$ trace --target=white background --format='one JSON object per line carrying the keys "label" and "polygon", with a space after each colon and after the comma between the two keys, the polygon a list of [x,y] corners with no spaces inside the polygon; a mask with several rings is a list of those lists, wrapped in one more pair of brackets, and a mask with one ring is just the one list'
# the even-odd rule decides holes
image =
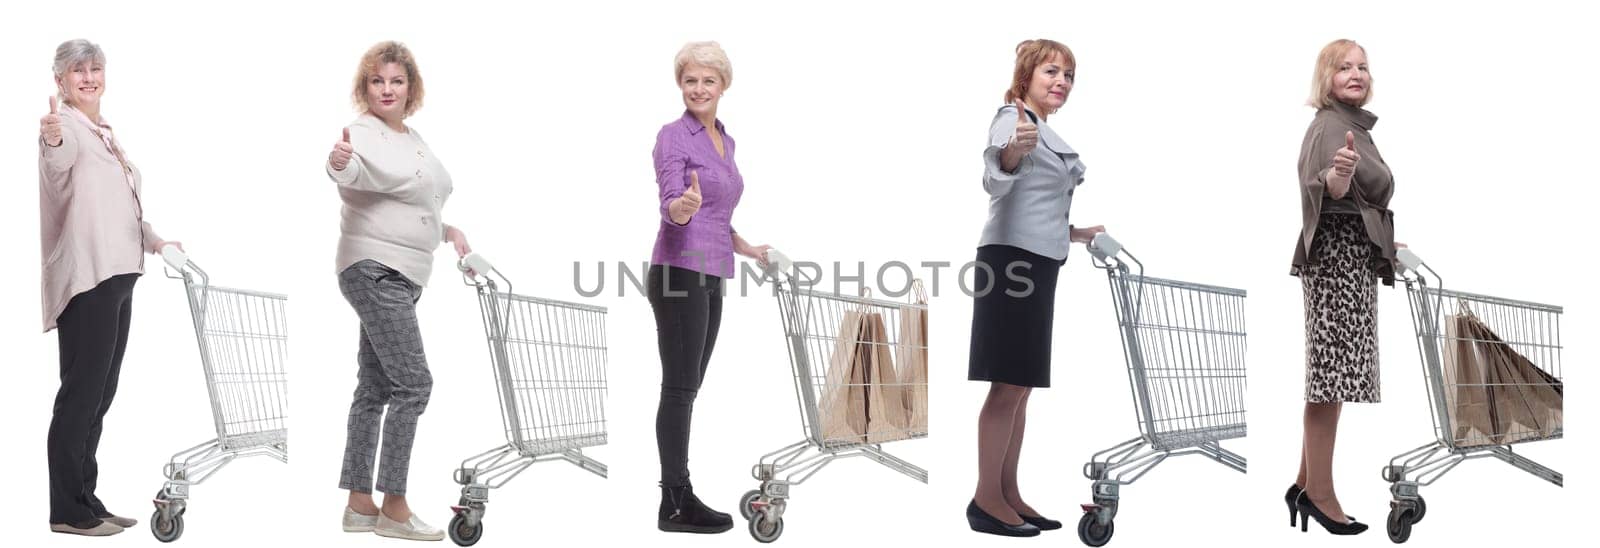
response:
{"label": "white background", "polygon": [[[935,9],[912,3],[747,7],[700,2],[509,9],[458,2],[228,7],[16,4],[1,19],[0,170],[16,192],[0,204],[0,230],[15,237],[0,324],[12,366],[1,403],[10,495],[0,500],[4,528],[18,545],[69,545],[77,540],[48,533],[44,440],[57,372],[55,335],[39,335],[35,125],[52,90],[48,67],[56,43],[82,36],[104,45],[110,59],[104,112],[145,175],[146,216],[167,238],[181,240],[218,283],[291,294],[294,457],[288,467],[266,459],[242,460],[193,492],[184,544],[274,546],[297,541],[380,543],[336,528],[345,493],[336,488],[347,406],[354,383],[355,318],[338,293],[332,267],[339,202],[320,165],[351,113],[347,91],[358,56],[376,40],[401,39],[415,51],[428,86],[426,105],[411,121],[448,166],[457,187],[445,215],[527,293],[609,306],[611,445],[590,452],[612,467],[609,481],[559,463],[539,465],[492,495],[483,546],[612,539],[680,545],[753,543],[740,528],[715,538],[654,532],[658,472],[652,427],[659,375],[650,310],[642,295],[617,296],[614,263],[647,261],[658,219],[649,153],[657,129],[681,113],[671,58],[685,40],[719,39],[736,68],[721,110],[748,185],[735,224],[753,243],[770,243],[805,261],[970,261],[985,214],[978,152],[1010,76],[1016,42],[1041,35],[1068,43],[1079,59],[1077,88],[1050,125],[1081,153],[1090,170],[1074,206],[1077,224],[1105,224],[1159,276],[1249,289],[1251,437],[1229,445],[1252,460],[1248,477],[1196,458],[1173,459],[1125,491],[1114,546],[1338,541],[1285,528],[1281,494],[1297,466],[1303,370],[1300,283],[1286,274],[1300,220],[1294,170],[1300,139],[1313,112],[1302,105],[1318,48],[1343,36],[1367,45],[1376,84],[1377,141],[1397,178],[1397,233],[1460,289],[1565,305],[1566,375],[1577,382],[1572,439],[1526,446],[1527,454],[1573,476],[1574,491],[1556,488],[1494,461],[1469,462],[1424,492],[1431,510],[1412,544],[1554,542],[1585,530],[1578,518],[1590,408],[1583,396],[1595,319],[1586,255],[1594,228],[1594,43],[1582,39],[1594,17],[1564,3],[1393,5],[1357,2],[1274,5],[1048,2]],[[831,541],[1003,543],[967,532],[961,513],[973,490],[975,420],[986,386],[964,380],[971,305],[946,269],[932,312],[933,437],[885,447],[931,470],[928,487],[860,459],[838,463],[794,491],[782,544],[810,547]],[[1056,324],[1055,386],[1034,395],[1023,470],[1025,494],[1037,509],[1072,524],[1089,493],[1078,469],[1090,453],[1136,433],[1104,278],[1078,248],[1063,273]],[[180,284],[153,273],[140,281],[131,346],[103,442],[101,495],[114,511],[142,519],[138,529],[103,543],[147,544],[148,503],[165,457],[210,435],[210,420]],[[801,437],[774,300],[759,293],[727,300],[722,334],[698,405],[691,465],[698,494],[730,513],[757,456]],[[426,520],[443,527],[458,490],[449,477],[458,461],[501,442],[475,300],[441,250],[420,313],[436,385],[411,464],[410,500]],[[1334,475],[1347,510],[1376,526],[1357,543],[1381,543],[1388,488],[1377,473],[1390,456],[1429,440],[1429,420],[1402,289],[1380,291],[1384,403],[1346,408]],[[582,260],[590,287],[596,262],[609,262],[606,295],[583,300],[572,290],[572,262]],[[1070,529],[1041,540],[1074,546]]]}

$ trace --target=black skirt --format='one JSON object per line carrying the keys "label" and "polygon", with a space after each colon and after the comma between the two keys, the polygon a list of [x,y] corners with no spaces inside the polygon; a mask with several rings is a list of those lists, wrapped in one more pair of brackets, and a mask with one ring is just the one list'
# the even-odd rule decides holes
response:
{"label": "black skirt", "polygon": [[986,245],[978,249],[973,288],[974,298],[969,359],[969,380],[996,382],[1029,387],[1048,387],[1050,383],[1051,350],[1056,286],[1060,268],[1064,262],[1006,245]]}

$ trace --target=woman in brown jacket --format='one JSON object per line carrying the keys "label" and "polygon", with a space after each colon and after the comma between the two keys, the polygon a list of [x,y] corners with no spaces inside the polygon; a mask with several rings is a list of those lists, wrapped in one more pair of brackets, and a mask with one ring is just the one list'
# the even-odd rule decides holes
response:
{"label": "woman in brown jacket", "polygon": [[1377,150],[1370,132],[1378,117],[1362,108],[1372,97],[1372,80],[1363,46],[1343,38],[1326,45],[1318,56],[1309,104],[1318,110],[1304,138],[1298,163],[1303,224],[1296,247],[1291,274],[1301,278],[1305,313],[1306,361],[1304,427],[1300,469],[1296,481],[1285,495],[1293,523],[1298,516],[1303,531],[1308,518],[1313,518],[1332,534],[1355,535],[1368,527],[1345,514],[1335,494],[1331,474],[1334,445],[1342,402],[1376,402],[1380,401],[1377,332],[1377,284],[1393,285],[1395,248],[1392,211],[1387,208],[1394,189],[1393,175]]}

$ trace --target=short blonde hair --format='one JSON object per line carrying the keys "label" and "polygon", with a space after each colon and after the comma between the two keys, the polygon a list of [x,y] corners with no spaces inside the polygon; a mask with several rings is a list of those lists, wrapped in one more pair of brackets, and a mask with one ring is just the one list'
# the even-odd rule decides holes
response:
{"label": "short blonde hair", "polygon": [[681,83],[684,72],[689,64],[697,64],[717,71],[722,78],[724,91],[731,86],[732,74],[731,64],[725,52],[716,41],[702,41],[700,42],[689,42],[682,47],[675,57],[675,80]]}
{"label": "short blonde hair", "polygon": [[[1366,54],[1365,48],[1353,40],[1345,39],[1338,39],[1326,45],[1319,54],[1316,63],[1311,89],[1307,104],[1318,109],[1325,109],[1333,106],[1333,77],[1338,71],[1345,55],[1353,48],[1359,48]],[[1374,88],[1374,81],[1369,72],[1364,95],[1357,106],[1364,106],[1372,99]]]}
{"label": "short blonde hair", "polygon": [[374,45],[361,57],[353,82],[352,97],[353,106],[360,112],[366,112],[371,108],[367,102],[366,81],[378,72],[381,66],[390,63],[399,63],[406,69],[408,96],[404,114],[408,117],[421,108],[424,96],[423,80],[413,55],[405,45],[396,41],[385,41]]}
{"label": "short blonde hair", "polygon": [[1009,104],[1026,96],[1027,89],[1037,68],[1047,62],[1051,57],[1059,55],[1070,68],[1076,69],[1075,56],[1069,48],[1061,43],[1046,39],[1035,39],[1022,41],[1015,47],[1016,59],[1012,83],[1005,93],[1005,103]]}

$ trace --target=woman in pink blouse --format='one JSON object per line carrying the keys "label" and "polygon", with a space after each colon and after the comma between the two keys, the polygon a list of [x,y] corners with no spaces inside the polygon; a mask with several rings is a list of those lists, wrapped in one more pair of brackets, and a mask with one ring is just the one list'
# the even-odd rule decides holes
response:
{"label": "woman in pink blouse", "polygon": [[110,536],[136,524],[136,520],[113,515],[95,494],[98,472],[96,454],[105,416],[115,394],[129,330],[134,282],[143,272],[143,253],[154,253],[166,245],[182,245],[162,240],[142,218],[140,173],[128,158],[100,109],[105,86],[105,55],[98,45],[82,39],[62,43],[55,52],[53,71],[58,94],[49,98],[50,110],[40,121],[39,160],[43,327],[58,332],[61,385],[57,393],[47,439],[51,531],[92,536]]}

